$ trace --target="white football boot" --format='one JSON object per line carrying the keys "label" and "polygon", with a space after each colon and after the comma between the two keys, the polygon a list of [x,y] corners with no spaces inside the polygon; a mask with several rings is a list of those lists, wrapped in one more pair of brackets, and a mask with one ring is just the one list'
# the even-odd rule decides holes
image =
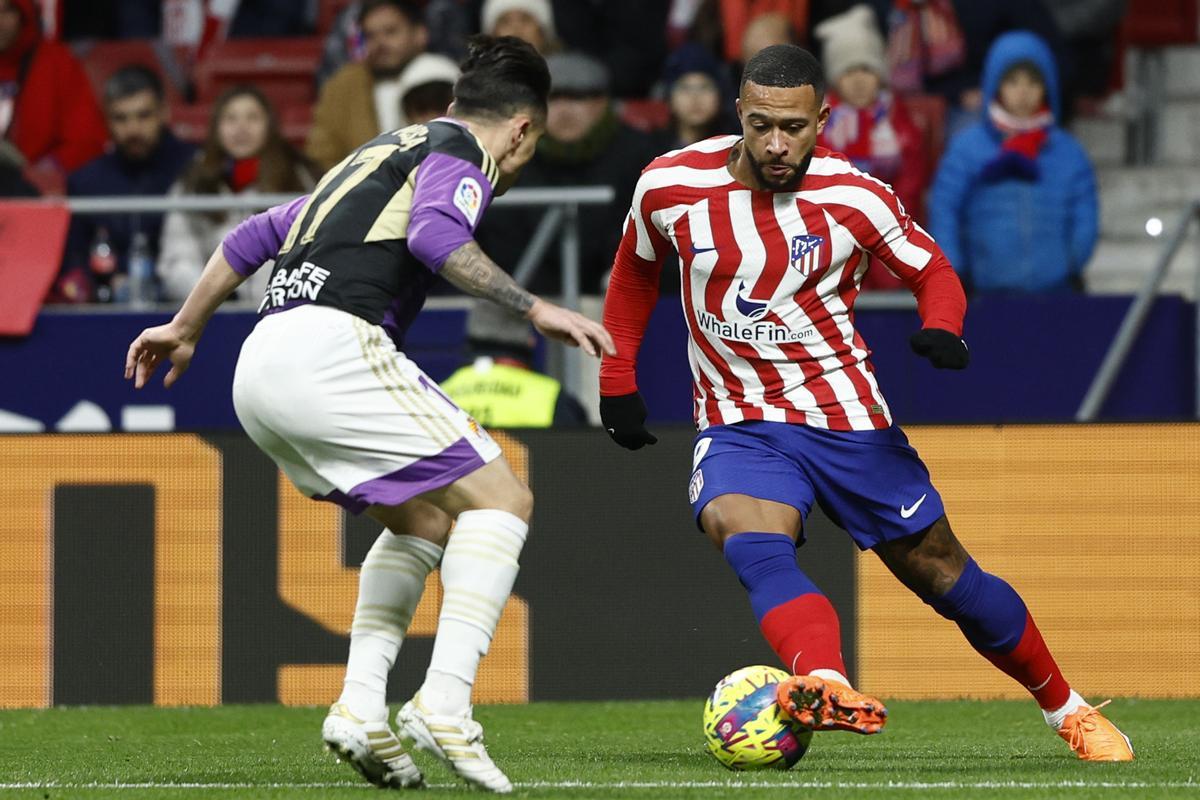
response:
{"label": "white football boot", "polygon": [[400,741],[389,727],[387,721],[363,721],[352,714],[343,703],[334,703],[322,725],[322,737],[328,749],[355,769],[370,783],[381,788],[406,788],[423,786],[423,776]]}
{"label": "white football boot", "polygon": [[400,735],[420,749],[431,753],[444,761],[461,777],[471,784],[499,794],[513,791],[513,785],[491,759],[484,745],[482,726],[468,714],[461,716],[438,715],[430,712],[422,706],[418,694],[397,712],[396,723]]}

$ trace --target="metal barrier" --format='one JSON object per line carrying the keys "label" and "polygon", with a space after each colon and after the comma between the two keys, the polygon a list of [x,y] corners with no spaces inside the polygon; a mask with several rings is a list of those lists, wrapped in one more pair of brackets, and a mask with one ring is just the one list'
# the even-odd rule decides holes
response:
{"label": "metal barrier", "polygon": [[[1192,202],[1179,220],[1163,249],[1154,268],[1128,310],[1076,414],[1076,422],[1088,422],[1096,420],[1135,342],[1174,259],[1185,240],[1193,219],[1200,224],[1200,198]],[[1197,347],[1197,358],[1200,359],[1200,268],[1197,272],[1197,306],[1195,335]],[[1200,360],[1197,369],[1196,417],[1200,417]]]}
{"label": "metal barrier", "polygon": [[[572,310],[580,309],[580,267],[579,210],[581,206],[609,204],[616,198],[614,188],[607,186],[576,187],[515,189],[495,199],[492,205],[500,207],[548,206],[545,214],[513,272],[518,283],[526,287],[535,276],[555,233],[560,233],[561,303]],[[237,211],[255,211],[290,202],[297,196],[292,194],[259,194],[255,195],[67,197],[66,204],[73,214],[87,214]],[[555,377],[577,395],[581,385],[581,355],[577,349],[563,346],[561,374]]]}

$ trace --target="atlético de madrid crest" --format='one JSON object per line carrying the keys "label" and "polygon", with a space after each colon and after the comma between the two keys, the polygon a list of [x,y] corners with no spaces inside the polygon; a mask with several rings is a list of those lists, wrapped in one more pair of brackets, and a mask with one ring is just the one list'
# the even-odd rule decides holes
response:
{"label": "atl\u00e9tico de madrid crest", "polygon": [[796,235],[791,239],[790,258],[791,266],[807,277],[818,267],[820,260],[820,247],[826,243],[824,237],[816,235]]}

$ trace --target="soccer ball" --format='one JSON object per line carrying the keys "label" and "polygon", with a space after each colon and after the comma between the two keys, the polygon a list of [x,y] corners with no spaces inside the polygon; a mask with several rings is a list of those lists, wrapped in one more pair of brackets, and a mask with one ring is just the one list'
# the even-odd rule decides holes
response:
{"label": "soccer ball", "polygon": [[776,701],[777,684],[790,676],[782,670],[767,666],[750,666],[735,671],[719,682],[705,703],[703,725],[708,751],[725,767],[732,770],[789,769],[806,753],[813,731],[800,725],[783,711]]}

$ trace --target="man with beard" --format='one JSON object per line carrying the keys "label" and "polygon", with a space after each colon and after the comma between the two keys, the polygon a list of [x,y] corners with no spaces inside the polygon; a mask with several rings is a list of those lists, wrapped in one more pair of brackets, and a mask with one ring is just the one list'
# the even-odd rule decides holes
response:
{"label": "man with beard", "polygon": [[[148,195],[165,195],[195,155],[195,147],[178,139],[169,128],[163,85],[155,72],[141,65],[132,65],[116,70],[104,86],[104,112],[111,142],[110,150],[79,168],[67,178],[68,194],[73,196]],[[116,259],[116,273],[126,274],[132,242],[136,234],[142,234],[150,256],[155,258],[164,219],[161,214],[143,213],[137,214],[115,213],[100,215],[78,215],[73,218],[64,263],[64,274],[57,287],[60,301],[85,302],[91,298],[90,280],[86,270],[89,251],[101,229]]]}
{"label": "man with beard", "polygon": [[314,120],[305,153],[324,170],[330,169],[361,144],[384,132],[396,130],[406,125],[401,108],[401,74],[413,59],[426,49],[428,33],[423,21],[421,4],[413,0],[368,0],[362,4],[358,19],[365,47],[365,59],[360,63],[345,64],[323,85],[314,113]]}
{"label": "man with beard", "polygon": [[871,549],[898,579],[941,615],[955,622],[978,653],[1030,691],[1051,726],[1084,761],[1132,761],[1130,740],[1068,685],[1020,596],[1006,581],[981,569],[954,535],[927,469],[894,421],[870,365],[868,347],[854,325],[852,308],[871,255],[881,260],[916,296],[923,328],[909,339],[913,350],[939,368],[965,369],[969,353],[961,337],[966,301],[960,282],[938,245],[910,218],[889,187],[815,142],[830,115],[820,63],[807,51],[790,44],[767,47],[747,62],[736,106],[743,135],[708,139],[658,158],[642,173],[615,263],[605,303],[604,322],[618,348],[601,362],[600,409],[605,428],[619,445],[634,450],[657,441],[645,428],[646,410],[636,385],[636,355],[657,296],[659,267],[670,248],[679,252],[698,430],[688,494],[697,523],[724,555],[745,588],[765,639],[794,676],[779,683],[777,699],[786,712],[808,729],[878,734],[888,719],[882,702],[851,688],[841,651],[838,617],[832,605],[796,564],[805,519],[815,503],[864,550]]}

